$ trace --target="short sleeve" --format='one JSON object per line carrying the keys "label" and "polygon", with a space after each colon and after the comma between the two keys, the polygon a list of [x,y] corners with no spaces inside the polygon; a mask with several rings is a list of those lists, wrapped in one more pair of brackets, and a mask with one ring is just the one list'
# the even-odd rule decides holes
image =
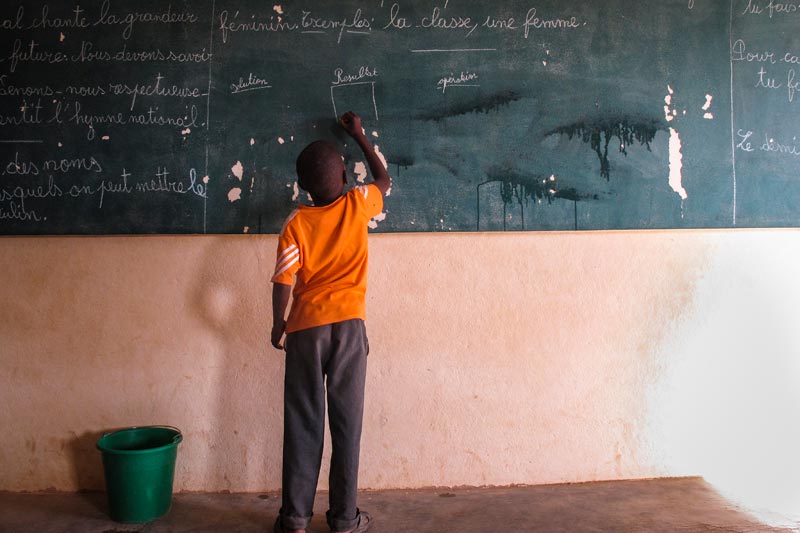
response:
{"label": "short sleeve", "polygon": [[378,187],[371,183],[366,185],[362,185],[355,187],[353,191],[359,204],[366,215],[368,219],[372,219],[381,213],[383,209],[383,195]]}
{"label": "short sleeve", "polygon": [[288,285],[292,284],[294,276],[302,265],[302,259],[299,244],[292,229],[291,221],[297,213],[295,211],[287,220],[279,236],[278,243],[276,264],[274,273],[271,279],[272,283],[278,283]]}

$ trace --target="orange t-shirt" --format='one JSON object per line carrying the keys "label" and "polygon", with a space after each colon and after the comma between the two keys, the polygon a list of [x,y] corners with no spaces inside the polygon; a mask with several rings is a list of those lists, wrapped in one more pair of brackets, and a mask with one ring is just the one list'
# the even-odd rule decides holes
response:
{"label": "orange t-shirt", "polygon": [[356,187],[329,205],[318,207],[300,206],[288,216],[279,236],[276,268],[271,282],[290,285],[296,274],[297,278],[286,328],[287,333],[322,325],[353,319],[365,319],[365,302],[368,250],[367,242],[368,222],[383,211],[383,199],[381,191],[373,184]]}

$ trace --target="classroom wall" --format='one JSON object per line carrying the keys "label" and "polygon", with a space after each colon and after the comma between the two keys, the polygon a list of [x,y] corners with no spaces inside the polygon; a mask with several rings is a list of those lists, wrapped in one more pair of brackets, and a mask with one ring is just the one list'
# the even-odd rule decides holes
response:
{"label": "classroom wall", "polygon": [[[368,328],[371,343],[360,486],[375,489],[437,486],[533,484],[701,474],[740,500],[785,513],[800,512],[800,493],[795,482],[800,470],[794,443],[798,442],[800,351],[797,305],[800,300],[800,230],[771,231],[372,235]],[[268,345],[270,278],[276,242],[274,236],[140,237],[91,238],[0,238],[0,421],[0,490],[22,491],[96,489],[104,487],[96,441],[103,431],[132,425],[171,424],[183,430],[176,475],[177,491],[276,491],[280,486],[283,356]]]}

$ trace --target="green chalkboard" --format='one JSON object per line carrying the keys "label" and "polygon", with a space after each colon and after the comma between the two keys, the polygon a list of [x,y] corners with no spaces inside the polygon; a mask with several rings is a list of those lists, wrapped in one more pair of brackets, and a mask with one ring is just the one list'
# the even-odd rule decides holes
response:
{"label": "green chalkboard", "polygon": [[307,142],[323,137],[341,143],[354,183],[365,178],[364,160],[335,127],[335,117],[350,109],[362,115],[367,133],[387,163],[394,182],[382,216],[372,223],[376,231],[504,231],[797,226],[800,221],[800,125],[800,41],[798,4],[750,0],[563,0],[478,2],[474,0],[292,0],[266,3],[259,0],[103,0],[71,1],[11,0],[0,5],[0,234],[276,233],[295,204],[309,201],[294,179],[294,159]]}

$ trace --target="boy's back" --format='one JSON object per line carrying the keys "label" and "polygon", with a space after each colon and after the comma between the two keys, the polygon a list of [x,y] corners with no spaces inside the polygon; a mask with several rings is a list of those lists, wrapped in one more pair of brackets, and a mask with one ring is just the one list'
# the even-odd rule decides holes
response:
{"label": "boy's back", "polygon": [[[369,349],[364,322],[367,272],[367,232],[369,220],[382,212],[384,194],[390,186],[389,175],[366,137],[356,114],[346,113],[339,122],[362,150],[375,180],[372,184],[357,187],[342,195],[348,178],[341,155],[333,145],[319,141],[308,146],[297,159],[298,184],[310,193],[314,201],[314,207],[299,206],[288,218],[280,234],[273,284],[273,323],[271,342],[277,348],[282,348],[281,339],[286,331],[286,369],[284,387],[283,505],[274,527],[274,533],[305,531],[311,518],[323,447],[326,398],[328,404],[332,448],[329,485],[330,508],[327,514],[327,522],[333,532],[365,532],[370,524],[370,516],[356,507],[358,469],[367,357]],[[294,279],[294,297],[288,320],[284,320]]]}
{"label": "boy's back", "polygon": [[329,205],[319,207],[299,206],[288,218],[280,234],[276,267],[272,282],[291,285],[293,277],[297,275],[294,297],[286,327],[288,333],[316,326],[352,319],[365,319],[365,297],[367,281],[368,248],[367,243],[367,222],[382,212],[383,200],[381,192],[374,184],[356,187]]}

